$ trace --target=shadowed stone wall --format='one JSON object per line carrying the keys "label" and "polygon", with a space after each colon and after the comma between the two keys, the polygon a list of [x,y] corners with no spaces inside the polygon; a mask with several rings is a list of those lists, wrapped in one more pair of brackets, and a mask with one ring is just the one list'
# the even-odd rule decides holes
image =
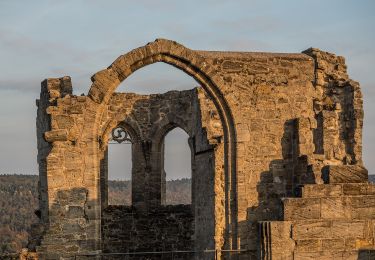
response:
{"label": "shadowed stone wall", "polygon": [[155,252],[179,250],[192,250],[194,247],[194,237],[193,217],[192,210],[190,205],[169,205],[155,208],[146,213],[138,211],[134,208],[125,206],[109,206],[103,212],[102,220],[103,244],[103,252]]}
{"label": "shadowed stone wall", "polygon": [[[164,210],[160,206],[165,204],[166,180],[164,168],[164,136],[175,127],[181,127],[189,136],[189,144],[191,149],[192,175],[192,203],[189,214],[197,216],[194,224],[190,223],[191,231],[197,239],[196,249],[214,248],[215,216],[214,213],[215,201],[214,181],[215,175],[224,173],[219,170],[215,171],[215,167],[223,168],[222,152],[223,148],[222,142],[223,134],[221,123],[214,105],[201,88],[196,88],[188,91],[171,91],[164,94],[146,95],[140,95],[129,93],[114,93],[109,103],[106,115],[103,119],[102,128],[103,136],[109,136],[115,127],[122,126],[128,132],[132,140],[132,158],[134,166],[132,170],[132,205],[140,212],[144,212],[140,216],[159,224],[159,219],[153,219],[154,216],[160,216],[156,214],[147,215],[146,213],[155,209]],[[106,189],[108,180],[107,167],[101,167],[102,171],[101,175],[102,199],[102,206],[104,210],[107,204],[108,189]],[[194,247],[182,246],[182,243],[171,244],[166,247],[180,250],[193,249]],[[105,211],[108,226],[112,211]],[[166,245],[157,248],[151,247],[157,251],[163,251]],[[101,164],[107,165],[107,158],[103,157]],[[194,245],[194,239],[189,237],[190,241],[187,245]],[[147,232],[148,226],[144,225],[145,230],[142,232]],[[103,243],[107,243],[105,235]],[[104,140],[102,146],[106,145]]]}
{"label": "shadowed stone wall", "polygon": [[[329,189],[335,180],[342,184],[363,182],[356,188],[361,191],[353,204],[344,203],[346,194],[338,193],[331,207],[344,210],[363,207],[361,200],[371,185],[364,184],[366,174],[361,157],[363,116],[362,97],[359,84],[348,77],[343,57],[311,48],[300,54],[194,51],[172,41],[160,39],[119,57],[107,68],[92,76],[93,83],[86,97],[71,95],[69,78],[49,79],[43,83],[38,112],[38,143],[39,153],[42,223],[48,223],[39,252],[64,252],[68,247],[73,252],[98,252],[102,251],[101,220],[106,201],[105,153],[110,132],[122,123],[133,139],[133,166],[133,206],[145,213],[164,202],[163,139],[166,133],[177,125],[187,132],[192,153],[193,205],[195,248],[230,249],[247,249],[246,259],[273,256],[283,253],[287,258],[298,253],[298,241],[313,238],[312,234],[302,238],[292,236],[289,227],[296,224],[287,207],[293,207],[293,212],[306,212],[298,216],[298,221],[316,220],[322,218],[305,209],[323,206],[322,194],[316,195],[319,199],[303,199],[305,189]],[[193,77],[203,88],[198,90],[146,96],[115,92],[118,85],[136,70],[154,62],[165,62],[180,69]],[[60,191],[71,191],[85,188],[85,201],[71,205],[83,208],[72,215],[60,213],[54,205],[62,205]],[[373,236],[369,235],[369,244],[358,242],[351,252],[374,248]],[[273,234],[285,238],[285,246],[281,248],[267,240]],[[328,247],[311,249],[314,256],[325,256]],[[361,221],[373,220],[372,204],[365,205],[370,208]],[[337,214],[330,217],[331,225],[337,224],[341,216]],[[331,252],[343,255],[343,249],[332,247]],[[73,223],[79,225],[76,230],[66,228]],[[346,219],[349,226],[355,219],[352,215]],[[267,232],[278,225],[276,234]],[[65,209],[68,213],[71,208],[67,204]]]}

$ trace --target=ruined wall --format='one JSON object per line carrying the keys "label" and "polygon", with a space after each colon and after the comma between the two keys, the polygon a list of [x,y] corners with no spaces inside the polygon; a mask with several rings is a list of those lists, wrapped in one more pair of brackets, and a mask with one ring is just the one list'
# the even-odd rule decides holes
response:
{"label": "ruined wall", "polygon": [[101,127],[101,135],[103,139],[102,147],[106,147],[109,138],[105,139],[116,126],[123,124],[133,138],[132,152],[133,165],[132,176],[132,204],[136,206],[146,208],[154,206],[158,206],[165,203],[165,178],[163,170],[163,157],[164,153],[163,149],[164,137],[169,131],[176,127],[180,127],[187,132],[189,136],[192,136],[193,126],[194,120],[199,120],[193,109],[191,104],[195,90],[178,92],[174,91],[163,94],[147,95],[140,95],[124,93],[115,93],[112,97],[102,118]]}
{"label": "ruined wall", "polygon": [[39,205],[41,212],[41,218],[43,222],[48,221],[48,209],[47,176],[48,172],[47,169],[46,158],[51,150],[51,146],[44,138],[44,133],[51,129],[51,121],[50,117],[46,112],[47,108],[55,102],[57,98],[60,98],[72,93],[72,87],[71,82],[69,77],[64,77],[64,78],[52,80],[46,80],[42,82],[41,87],[40,99],[37,100],[37,108],[38,106],[36,123],[37,131],[37,135],[38,155],[37,159],[40,171],[38,188],[39,190]]}
{"label": "ruined wall", "polygon": [[[51,257],[56,257],[61,254],[86,250],[94,251],[99,248],[98,230],[100,218],[96,214],[96,207],[100,207],[100,203],[96,200],[97,194],[95,185],[90,179],[86,179],[83,175],[85,171],[85,159],[82,152],[87,146],[88,140],[82,139],[77,143],[77,135],[82,134],[83,116],[83,107],[87,97],[72,97],[72,88],[69,76],[58,79],[48,79],[43,82],[40,98],[37,102],[38,108],[37,126],[38,146],[38,160],[40,175],[39,188],[41,220],[45,228],[42,232],[42,241],[37,247],[37,251],[46,253]],[[44,253],[39,254],[44,257]]]}
{"label": "ruined wall", "polygon": [[215,68],[224,81],[222,88],[225,98],[229,104],[236,124],[237,140],[237,177],[238,218],[240,246],[255,250],[257,246],[256,238],[258,234],[257,222],[261,220],[281,220],[283,216],[281,197],[298,196],[302,185],[310,183],[324,183],[321,176],[322,168],[326,165],[361,164],[361,135],[363,112],[359,84],[349,79],[344,62],[344,58],[314,49],[310,49],[301,54],[235,53],[200,52]]}
{"label": "ruined wall", "polygon": [[[266,221],[260,223],[260,259],[279,257],[290,259],[373,259],[375,246],[373,228],[374,210],[373,195],[374,185],[368,184],[368,172],[363,166],[361,156],[361,141],[363,120],[362,96],[358,83],[349,78],[346,71],[346,66],[342,57],[315,49],[309,49],[303,52],[315,58],[315,71],[314,84],[316,91],[316,96],[314,100],[314,110],[316,122],[313,132],[314,154],[307,156],[308,169],[315,175],[315,182],[302,182],[303,186],[295,198],[283,198],[282,217],[283,221]],[[304,134],[298,133],[299,139],[304,138]]]}
{"label": "ruined wall", "polygon": [[[285,215],[282,197],[301,197],[303,185],[323,184],[326,180],[322,174],[328,165],[349,165],[362,166],[361,153],[361,134],[363,115],[361,94],[358,83],[348,79],[344,58],[314,49],[310,49],[301,54],[251,53],[195,51],[171,41],[161,39],[121,56],[106,69],[95,74],[92,78],[93,83],[87,96],[60,96],[44,110],[51,116],[50,128],[42,129],[46,140],[53,146],[46,159],[48,175],[48,196],[50,228],[45,237],[57,237],[74,233],[75,242],[60,240],[53,242],[63,248],[71,243],[75,252],[100,249],[94,246],[82,247],[88,240],[100,241],[101,194],[100,163],[104,157],[109,132],[122,121],[133,129],[133,138],[138,141],[139,171],[134,178],[140,193],[133,193],[134,200],[155,205],[162,203],[162,175],[159,171],[149,177],[141,172],[153,172],[146,161],[153,161],[159,170],[162,166],[161,156],[163,136],[174,126],[170,121],[175,121],[181,127],[194,117],[188,109],[199,106],[200,120],[196,120],[188,132],[195,162],[193,176],[198,181],[193,188],[196,205],[194,216],[202,225],[196,223],[203,238],[208,234],[214,237],[207,245],[217,248],[242,248],[250,250],[255,258],[259,239],[257,223],[261,221],[282,221]],[[189,74],[199,82],[212,102],[209,106],[201,99],[183,102],[181,106],[172,108],[161,99],[146,98],[146,103],[137,95],[114,94],[116,87],[136,70],[153,62],[166,62]],[[75,197],[75,189],[87,191],[83,197],[65,204],[66,198]],[[139,126],[137,122],[158,122],[158,128],[153,130],[152,126]],[[139,186],[156,182],[161,187],[144,189]],[[74,232],[65,227],[64,223],[79,224]],[[68,214],[70,205],[83,214]],[[139,108],[133,116],[130,111],[139,104]],[[211,175],[204,173],[206,169],[216,171]],[[352,175],[350,171],[343,171],[344,176]],[[148,118],[148,111],[152,111],[153,118]],[[215,106],[215,112],[211,112],[210,106]],[[122,104],[130,105],[132,109],[128,109]],[[202,199],[201,194],[205,194],[208,199]],[[56,82],[55,78],[46,82]],[[171,91],[172,95],[181,95]]]}
{"label": "ruined wall", "polygon": [[146,213],[138,211],[134,208],[125,206],[110,206],[103,210],[102,225],[103,246],[102,250],[107,253],[120,252],[155,252],[179,250],[192,250],[194,246],[194,218],[192,212],[191,205],[168,205],[155,208]]}
{"label": "ruined wall", "polygon": [[[128,93],[114,93],[109,103],[107,112],[102,122],[102,136],[107,136],[109,132],[117,126],[124,125],[131,135],[133,140],[132,148],[133,154],[132,187],[132,203],[139,210],[148,211],[156,207],[161,210],[160,205],[165,204],[164,140],[165,135],[175,127],[180,127],[188,133],[192,159],[192,213],[195,217],[194,237],[200,242],[196,244],[197,249],[214,248],[215,229],[215,178],[223,178],[223,147],[222,143],[223,133],[221,123],[214,105],[202,88],[196,88],[188,91],[172,91],[164,94],[146,95],[140,95]],[[102,187],[106,187],[107,178],[105,173],[102,179]],[[108,196],[104,191],[101,196]],[[216,191],[224,188],[219,186]],[[164,249],[160,246],[159,251]]]}
{"label": "ruined wall", "polygon": [[324,161],[328,164],[362,164],[362,143],[363,111],[363,101],[359,83],[352,80],[348,75],[344,57],[325,52],[312,48],[303,52],[314,58],[315,62],[315,87],[318,95],[314,101],[314,111],[316,116],[317,122],[321,122],[317,127],[319,134],[315,134],[314,142],[317,152],[315,153],[324,154]]}
{"label": "ruined wall", "polygon": [[[218,73],[224,80],[223,91],[226,99],[230,105],[236,124],[237,138],[237,173],[236,178],[237,186],[238,210],[237,214],[239,243],[241,247],[256,251],[257,243],[257,221],[262,220],[281,218],[282,214],[281,198],[291,193],[298,184],[297,177],[307,171],[306,167],[302,167],[304,156],[313,154],[314,146],[310,141],[312,137],[312,130],[314,121],[313,100],[316,93],[312,82],[314,74],[313,60],[307,56],[298,54],[232,53],[213,53],[205,52],[202,54],[211,59]],[[298,132],[304,131],[303,140],[298,141]]]}
{"label": "ruined wall", "polygon": [[[182,128],[189,136],[189,145],[191,146],[193,157],[192,163],[194,164],[194,154],[204,154],[205,150],[213,152],[213,145],[217,145],[223,135],[220,121],[217,117],[217,112],[213,104],[200,88],[195,89],[186,91],[172,91],[164,94],[146,95],[139,95],[128,93],[115,93],[110,100],[107,111],[102,120],[101,129],[103,138],[110,135],[111,131],[118,126],[124,126],[131,136],[133,143],[133,166],[132,182],[134,186],[133,204],[141,203],[145,203],[158,206],[165,203],[165,178],[163,170],[163,166],[164,160],[163,156],[164,152],[163,148],[165,135],[171,130],[176,127]],[[102,148],[107,145],[108,139],[102,141]],[[211,121],[216,121],[213,127]],[[202,110],[205,116],[201,117]],[[164,184],[164,188],[159,186]],[[140,192],[144,194],[137,194]]]}

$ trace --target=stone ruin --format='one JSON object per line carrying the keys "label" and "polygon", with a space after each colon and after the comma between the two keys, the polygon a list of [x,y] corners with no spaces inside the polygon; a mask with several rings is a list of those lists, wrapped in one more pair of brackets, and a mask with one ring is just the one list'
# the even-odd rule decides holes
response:
{"label": "stone ruin", "polygon": [[[173,251],[177,259],[374,259],[375,203],[375,186],[368,183],[368,174],[362,163],[362,137],[363,117],[362,96],[359,83],[349,78],[344,58],[313,48],[296,54],[239,52],[195,51],[169,40],[159,39],[119,57],[107,68],[93,75],[90,89],[87,95],[77,96],[72,94],[72,85],[69,77],[45,79],[42,83],[37,115],[40,222],[33,226],[28,251],[34,251],[42,259],[85,259],[90,258],[113,259],[116,253],[140,253],[132,255],[121,255],[116,259],[144,259],[140,252],[171,252],[172,256],[152,253],[147,259],[173,259]],[[164,136],[175,127],[180,127],[189,135],[192,169],[192,205],[165,205]],[[163,62],[178,68],[195,79],[201,86],[187,91],[173,91],[163,94],[143,95],[115,92],[118,85],[136,70],[156,62]],[[108,206],[108,143],[111,138],[120,142],[125,139],[132,143],[132,206]]]}

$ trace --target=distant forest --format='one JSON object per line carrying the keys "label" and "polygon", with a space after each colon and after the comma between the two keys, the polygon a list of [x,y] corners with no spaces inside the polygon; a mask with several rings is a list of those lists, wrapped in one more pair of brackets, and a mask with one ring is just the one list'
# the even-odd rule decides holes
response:
{"label": "distant forest", "polygon": [[[37,218],[34,212],[38,207],[37,196],[37,188],[38,176],[34,175],[0,175],[0,254],[5,253],[12,253],[19,252],[19,250],[27,245],[28,235],[28,229],[32,223],[37,222]],[[167,181],[167,204],[191,204],[191,179],[182,179],[180,180]],[[130,200],[131,188],[130,181],[121,181],[109,181],[109,204],[116,205],[130,205]],[[370,182],[375,182],[375,175],[369,175]]]}
{"label": "distant forest", "polygon": [[[38,176],[34,175],[0,175],[0,254],[7,253],[13,253],[18,252],[21,248],[26,247],[28,238],[28,230],[31,224],[38,221],[34,211],[38,209],[37,192],[37,188]],[[191,179],[175,180],[167,181],[167,192],[166,196],[167,204],[191,204]],[[114,205],[130,205],[131,197],[131,185],[130,181],[123,181],[117,180],[115,181],[109,181],[109,204]]]}

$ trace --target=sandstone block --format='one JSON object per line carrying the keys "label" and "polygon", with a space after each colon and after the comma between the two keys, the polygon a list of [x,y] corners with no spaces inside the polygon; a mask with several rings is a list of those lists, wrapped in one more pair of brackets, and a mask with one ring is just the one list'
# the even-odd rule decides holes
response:
{"label": "sandstone block", "polygon": [[44,136],[46,141],[48,142],[61,141],[67,141],[68,139],[68,133],[66,129],[61,129],[57,130],[54,130],[46,132],[45,132]]}
{"label": "sandstone block", "polygon": [[351,220],[346,220],[342,221],[338,220],[334,220],[336,221],[332,221],[331,234],[331,238],[363,238],[364,236],[364,232],[367,225],[366,225],[365,221]]}
{"label": "sandstone block", "polygon": [[344,195],[375,195],[375,192],[374,185],[373,185],[366,183],[347,183],[342,185]]}
{"label": "sandstone block", "polygon": [[363,166],[357,165],[328,165],[321,171],[323,171],[323,175],[322,176],[325,183],[335,184],[336,183],[363,183],[368,182],[368,171]]}
{"label": "sandstone block", "polygon": [[342,238],[337,238],[333,239],[323,239],[321,240],[322,246],[322,250],[325,251],[341,251],[345,250],[345,240]]}
{"label": "sandstone block", "polygon": [[311,221],[298,221],[293,223],[292,228],[292,238],[295,240],[301,240],[310,239],[317,238],[315,239],[323,238],[327,238],[332,237],[331,230],[332,223],[330,221],[324,220],[319,220],[313,221],[309,220]]}
{"label": "sandstone block", "polygon": [[369,196],[356,196],[350,197],[346,200],[351,204],[351,214],[353,219],[364,219],[362,220],[369,219],[375,219],[375,197],[373,196],[367,195]]}
{"label": "sandstone block", "polygon": [[342,195],[342,186],[338,184],[334,185],[322,184],[309,184],[304,186],[302,189],[302,194],[303,198],[318,197],[320,198],[325,197],[336,197]]}
{"label": "sandstone block", "polygon": [[297,240],[296,243],[296,252],[309,252],[320,251],[321,245],[321,240],[317,239],[305,239],[303,240]]}
{"label": "sandstone block", "polygon": [[321,218],[324,219],[350,219],[351,217],[351,209],[350,204],[348,205],[344,199],[343,197],[335,197],[331,198],[322,198],[321,201]]}
{"label": "sandstone block", "polygon": [[287,220],[291,220],[312,219],[319,219],[321,215],[321,210],[320,199],[316,198],[288,198],[283,200],[284,208],[284,219]]}

